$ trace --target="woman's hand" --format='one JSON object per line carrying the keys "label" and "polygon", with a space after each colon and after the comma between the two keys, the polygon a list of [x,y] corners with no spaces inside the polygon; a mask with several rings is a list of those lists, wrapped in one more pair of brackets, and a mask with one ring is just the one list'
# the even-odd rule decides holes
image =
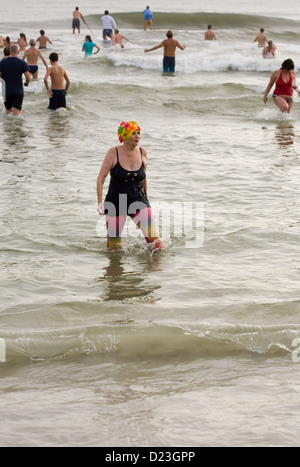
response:
{"label": "woman's hand", "polygon": [[100,203],[98,203],[97,210],[98,214],[100,215],[104,215],[105,213],[104,203],[102,202]]}

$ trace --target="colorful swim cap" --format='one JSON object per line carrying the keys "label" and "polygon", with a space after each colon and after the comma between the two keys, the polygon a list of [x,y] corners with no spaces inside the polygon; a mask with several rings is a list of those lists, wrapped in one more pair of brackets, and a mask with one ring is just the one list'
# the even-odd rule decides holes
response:
{"label": "colorful swim cap", "polygon": [[141,128],[138,126],[137,122],[131,121],[129,122],[122,122],[119,127],[118,130],[119,141],[122,143],[126,140],[130,138],[135,131],[137,130],[140,132],[141,132]]}

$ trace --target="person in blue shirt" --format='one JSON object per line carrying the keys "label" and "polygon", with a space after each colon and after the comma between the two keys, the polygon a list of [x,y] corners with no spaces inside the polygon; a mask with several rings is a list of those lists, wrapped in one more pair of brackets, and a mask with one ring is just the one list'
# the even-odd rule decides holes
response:
{"label": "person in blue shirt", "polygon": [[85,42],[84,42],[82,47],[82,51],[85,52],[85,57],[91,56],[93,53],[93,49],[95,48],[97,49],[95,53],[94,51],[94,54],[96,54],[100,51],[100,47],[93,42],[90,35],[87,35],[85,38]]}
{"label": "person in blue shirt", "polygon": [[24,86],[28,86],[31,78],[29,67],[26,62],[18,58],[19,50],[18,45],[12,45],[10,49],[10,56],[3,59],[0,63],[0,76],[3,80],[2,84],[2,88],[4,88],[4,103],[6,110],[6,114],[11,114],[18,117],[21,113],[24,95],[23,78],[24,73],[26,80]]}
{"label": "person in blue shirt", "polygon": [[147,6],[143,13],[144,13],[144,28],[145,32],[149,27],[152,31],[153,29],[153,15],[152,11],[151,11],[149,6]]}

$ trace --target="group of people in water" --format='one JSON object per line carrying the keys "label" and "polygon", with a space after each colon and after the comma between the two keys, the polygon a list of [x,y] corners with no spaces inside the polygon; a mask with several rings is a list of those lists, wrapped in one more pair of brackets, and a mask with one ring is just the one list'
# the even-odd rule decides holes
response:
{"label": "group of people in water", "polygon": [[[32,78],[37,80],[38,76],[38,59],[41,58],[46,68],[46,74],[44,80],[45,85],[49,99],[49,109],[56,110],[60,108],[66,108],[66,97],[70,82],[66,71],[58,63],[59,58],[57,53],[54,52],[49,55],[50,66],[49,67],[40,50],[36,48],[36,42],[31,39],[29,48],[24,52],[22,60],[18,56],[20,52],[18,45],[14,44],[10,46],[9,54],[0,61],[0,76],[2,84],[2,91],[4,104],[7,115],[20,116],[22,109],[24,94],[24,86],[28,87]],[[51,81],[51,90],[48,83],[49,77]],[[23,74],[26,80],[23,84]]]}
{"label": "group of people in water", "polygon": [[[39,67],[38,63],[40,58],[47,69],[44,81],[49,98],[49,109],[55,110],[62,107],[66,108],[66,96],[70,81],[64,69],[58,65],[58,54],[54,52],[49,55],[50,67],[42,53],[52,41],[45,35],[45,31],[41,29],[40,36],[36,39],[30,39],[28,44],[25,33],[21,33],[17,42],[11,42],[9,36],[0,43],[4,50],[3,53],[4,57],[0,60],[0,76],[2,83],[2,91],[6,113],[15,116],[21,115],[24,95],[24,90],[23,86],[29,86],[31,79],[38,80]],[[51,89],[49,88],[48,83],[49,77],[51,80]],[[24,74],[26,80],[23,84],[22,78]],[[22,58],[17,57],[22,53]]]}
{"label": "group of people in water", "polygon": [[[272,74],[269,82],[264,94],[263,100],[266,105],[268,100],[268,95],[274,85],[273,98],[275,105],[279,108],[281,112],[289,113],[293,105],[293,94],[295,90],[300,96],[300,90],[297,85],[296,81],[295,66],[292,59],[287,59],[282,64],[280,69],[275,70]],[[258,42],[258,47],[262,48],[262,56],[266,59],[271,59],[275,57],[276,47],[271,40],[268,39],[263,28],[261,28],[259,34],[255,37],[254,42]]]}
{"label": "group of people in water", "polygon": [[[109,149],[102,164],[97,181],[98,206],[97,210],[99,214],[106,216],[107,234],[107,244],[109,249],[121,248],[121,238],[127,216],[130,216],[143,233],[146,240],[151,246],[151,251],[161,251],[162,243],[153,216],[147,193],[147,181],[146,177],[147,161],[147,153],[145,149],[139,146],[141,129],[137,122],[130,121],[120,123],[117,133],[121,145]],[[2,83],[4,102],[6,113],[18,116],[21,112],[24,93],[23,86],[29,86],[31,78],[38,79],[38,59],[42,60],[46,68],[44,82],[49,99],[49,109],[66,108],[66,97],[70,83],[67,73],[58,63],[59,58],[57,53],[53,52],[49,57],[50,63],[49,67],[40,50],[47,48],[48,43],[53,44],[42,29],[40,35],[36,40],[30,40],[28,45],[25,34],[21,34],[16,44],[12,43],[9,38],[0,37],[0,45],[4,50],[4,57],[0,62],[0,75]],[[300,91],[296,83],[295,66],[293,60],[287,59],[282,64],[281,68],[273,72],[264,94],[263,101],[267,103],[268,95],[275,84],[273,95],[274,102],[281,112],[289,113],[293,104],[293,92],[296,91],[300,96]],[[164,49],[163,71],[167,73],[175,73],[175,53],[177,48],[185,51],[185,47],[173,38],[173,32],[169,29],[166,39],[156,46],[143,51],[147,53],[160,48]],[[110,40],[115,38],[115,42],[122,46],[124,39],[129,40],[119,33],[114,20],[106,10],[102,21],[103,23],[103,40]],[[276,48],[261,29],[260,33],[254,40],[263,49],[262,53],[264,58],[273,58]],[[90,35],[86,35],[82,50],[87,56],[100,51],[100,47],[93,42]],[[80,33],[80,20],[87,22],[77,6],[73,14],[72,28],[74,34],[77,28]],[[148,6],[144,12],[144,30],[153,29],[153,14]],[[205,34],[204,40],[216,40],[216,35],[210,24]],[[110,182],[107,196],[103,198],[103,188],[106,177],[110,174]],[[22,59],[18,58],[19,52],[23,53]],[[24,74],[26,81],[22,83]],[[49,88],[49,78],[52,82]]]}
{"label": "group of people in water", "polygon": [[275,53],[277,49],[275,45],[272,40],[268,40],[268,38],[266,34],[265,33],[264,28],[261,28],[259,33],[255,38],[253,42],[258,42],[258,47],[262,48],[262,57],[265,59],[270,59],[275,58]]}

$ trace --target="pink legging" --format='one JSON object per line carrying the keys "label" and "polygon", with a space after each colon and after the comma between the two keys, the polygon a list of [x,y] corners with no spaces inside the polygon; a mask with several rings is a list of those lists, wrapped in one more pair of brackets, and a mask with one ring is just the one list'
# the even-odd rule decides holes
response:
{"label": "pink legging", "polygon": [[[161,243],[158,245],[160,241],[159,233],[155,224],[152,213],[151,207],[146,208],[142,209],[134,215],[129,215],[135,223],[141,230],[147,242],[151,244],[155,242],[156,248],[161,248]],[[112,249],[120,247],[122,242],[121,238],[122,234],[126,221],[126,215],[122,215],[117,217],[112,217],[106,216],[107,234],[107,245],[109,249]]]}

